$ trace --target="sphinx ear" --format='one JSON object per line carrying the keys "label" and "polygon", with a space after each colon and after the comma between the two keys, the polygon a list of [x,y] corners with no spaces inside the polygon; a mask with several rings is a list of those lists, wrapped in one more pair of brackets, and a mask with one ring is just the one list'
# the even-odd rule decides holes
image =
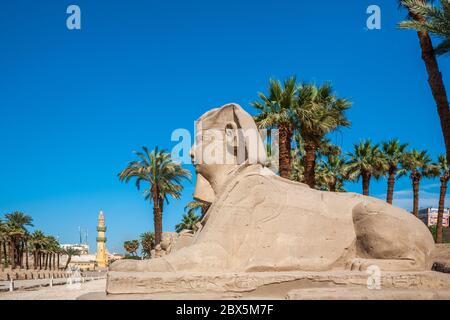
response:
{"label": "sphinx ear", "polygon": [[245,147],[243,137],[241,137],[239,128],[235,122],[228,122],[225,128],[226,148],[226,164],[240,164],[245,162]]}
{"label": "sphinx ear", "polygon": [[225,129],[226,138],[227,148],[236,148],[238,145],[238,128],[236,123],[234,122],[230,122],[226,124]]}

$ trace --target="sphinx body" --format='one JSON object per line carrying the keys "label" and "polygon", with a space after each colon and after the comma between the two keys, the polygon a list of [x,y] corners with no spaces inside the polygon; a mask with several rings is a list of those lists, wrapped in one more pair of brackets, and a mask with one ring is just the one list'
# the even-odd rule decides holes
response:
{"label": "sphinx body", "polygon": [[[363,270],[374,264],[385,271],[431,270],[430,255],[434,248],[434,241],[426,226],[417,218],[403,209],[397,208],[377,199],[353,193],[336,193],[314,190],[303,184],[281,178],[265,167],[260,158],[257,164],[249,162],[219,167],[208,165],[197,166],[200,189],[210,188],[196,197],[212,203],[202,222],[201,228],[185,246],[166,256],[145,261],[125,260],[113,263],[110,269],[114,271],[179,272],[241,272],[298,271]],[[210,122],[213,127],[226,127],[230,121],[235,121],[237,127],[253,122],[250,116],[237,105],[232,104],[209,112],[207,118],[201,117],[200,121]]]}
{"label": "sphinx body", "polygon": [[122,261],[118,264],[113,263],[111,271],[152,271],[156,272],[175,271],[233,272],[270,271],[320,271],[345,269],[362,270],[372,265],[377,265],[383,270],[403,271],[412,270],[426,270],[431,268],[430,255],[434,247],[433,240],[425,225],[411,214],[402,209],[394,207],[380,200],[352,193],[334,193],[312,190],[308,186],[283,179],[270,173],[260,166],[243,167],[231,177],[224,192],[210,208],[203,221],[204,226],[194,237],[190,244],[167,256],[149,261]]}

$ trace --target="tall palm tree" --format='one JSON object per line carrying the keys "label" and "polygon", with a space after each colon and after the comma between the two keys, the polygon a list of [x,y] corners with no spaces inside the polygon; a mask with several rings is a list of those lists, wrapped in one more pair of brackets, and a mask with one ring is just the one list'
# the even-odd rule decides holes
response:
{"label": "tall palm tree", "polygon": [[134,152],[140,160],[130,162],[126,168],[118,175],[120,180],[127,182],[132,178],[136,178],[136,188],[140,189],[141,182],[145,182],[149,184],[149,188],[144,190],[144,195],[145,199],[153,203],[153,209],[155,233],[155,245],[160,244],[162,235],[162,217],[164,201],[168,202],[168,195],[179,200],[181,197],[181,192],[183,188],[182,183],[185,180],[190,181],[191,175],[189,171],[182,168],[180,164],[172,161],[170,154],[164,151],[159,151],[157,146],[151,153],[146,147],[143,147],[143,152]]}
{"label": "tall palm tree", "polygon": [[197,231],[197,223],[199,222],[200,218],[200,217],[196,215],[194,211],[188,211],[188,213],[183,215],[181,223],[180,223],[175,226],[176,232],[180,232],[184,230],[188,230]]}
{"label": "tall palm tree", "polygon": [[420,182],[423,177],[428,177],[432,176],[431,158],[429,156],[426,151],[421,151],[413,150],[406,154],[402,163],[403,171],[402,169],[402,174],[406,174],[406,172],[410,172],[410,178],[412,182],[413,192],[413,214],[418,218],[419,202],[419,196]]}
{"label": "tall palm tree", "polygon": [[155,246],[155,240],[154,233],[152,232],[145,232],[140,235],[140,242],[142,249],[141,249],[143,257],[148,260],[151,256],[151,252]]}
{"label": "tall palm tree", "polygon": [[294,135],[295,146],[292,148],[291,153],[292,157],[291,170],[291,179],[295,181],[302,182],[304,182],[304,163],[303,158],[305,154],[305,152],[303,144],[303,140],[299,133],[297,131]]}
{"label": "tall palm tree", "polygon": [[56,253],[59,251],[60,245],[56,238],[52,236],[47,236],[46,239],[46,249],[48,253],[48,261],[49,259],[48,265],[49,269],[54,270],[56,269]]}
{"label": "tall palm tree", "polygon": [[5,223],[1,220],[0,221],[0,269],[3,273],[7,260],[6,259],[7,254],[4,245],[6,241],[6,227]]}
{"label": "tall palm tree", "polygon": [[345,115],[345,111],[351,107],[351,102],[346,99],[339,98],[334,94],[331,84],[327,83],[319,87],[312,84],[303,84],[299,87],[297,103],[295,107],[296,124],[302,139],[305,152],[304,159],[304,178],[306,183],[312,188],[316,186],[315,175],[315,170],[317,155],[321,143],[327,134],[342,127],[349,127],[350,123]]}
{"label": "tall palm tree", "polygon": [[377,178],[381,176],[385,163],[378,145],[379,144],[373,145],[370,140],[366,140],[354,145],[354,151],[349,153],[348,152],[349,159],[347,163],[347,173],[350,180],[358,180],[362,177],[362,186],[364,195],[368,196],[369,194],[370,181],[372,177]]}
{"label": "tall palm tree", "polygon": [[64,250],[64,254],[68,256],[67,257],[66,263],[64,267],[64,269],[65,271],[68,267],[70,263],[73,256],[79,256],[81,254],[80,251],[74,248],[70,247],[69,247],[65,249]]}
{"label": "tall palm tree", "polygon": [[[411,19],[400,23],[401,28],[415,29],[417,31],[422,53],[422,58],[424,61],[428,75],[428,82],[437,106],[437,110],[439,115],[446,148],[447,163],[450,162],[450,114],[449,103],[445,87],[439,67],[436,55],[429,32],[436,33],[438,36],[444,27],[448,32],[449,28],[450,6],[446,1],[441,1],[443,11],[432,7],[427,0],[403,0],[399,2],[408,10]],[[447,52],[450,48],[450,42],[447,33],[447,37],[441,45],[437,48],[439,53]]]}
{"label": "tall palm tree", "polygon": [[294,128],[293,109],[296,103],[296,96],[297,90],[296,77],[292,76],[284,81],[283,85],[277,80],[271,79],[269,82],[267,97],[264,93],[258,93],[259,97],[261,101],[254,101],[251,105],[261,112],[254,118],[259,128],[278,128],[279,138],[279,168],[280,176],[290,179],[291,163],[291,145]]}
{"label": "tall palm tree", "polygon": [[401,144],[398,139],[394,139],[382,143],[382,152],[387,164],[386,169],[386,174],[388,179],[387,194],[387,200],[386,200],[389,204],[393,204],[393,198],[395,181],[397,174],[400,169],[400,165],[405,155],[405,151],[407,147],[407,144]]}
{"label": "tall palm tree", "polygon": [[33,226],[32,221],[33,221],[32,217],[22,212],[16,211],[11,213],[5,214],[7,230],[7,234],[9,239],[10,249],[9,248],[11,265],[14,270],[17,266],[22,267],[23,253],[24,249],[23,242],[26,237],[28,233],[27,226]]}
{"label": "tall palm tree", "polygon": [[343,184],[346,178],[347,166],[346,160],[338,155],[330,155],[326,156],[326,161],[322,160],[318,165],[318,179],[319,184],[323,185],[324,189],[325,189],[331,192],[343,191]]}
{"label": "tall palm tree", "polygon": [[440,0],[440,6],[433,6],[432,4],[425,1],[412,0],[403,1],[405,7],[406,7],[415,15],[424,19],[422,21],[410,20],[400,23],[400,28],[411,29],[418,31],[422,31],[430,33],[442,39],[441,43],[435,47],[434,51],[438,55],[447,54],[450,50],[450,3],[444,0]]}
{"label": "tall palm tree", "polygon": [[34,263],[33,262],[34,269],[42,269],[42,261],[41,257],[43,253],[43,251],[47,243],[47,239],[42,231],[38,230],[36,230],[31,234],[30,239],[30,243],[33,251]]}
{"label": "tall palm tree", "polygon": [[439,176],[441,184],[440,187],[440,193],[439,202],[437,223],[436,232],[436,243],[443,243],[443,218],[445,207],[445,200],[447,188],[448,181],[450,180],[450,172],[448,163],[446,157],[443,155],[439,155],[437,163],[432,164],[432,170],[435,175]]}

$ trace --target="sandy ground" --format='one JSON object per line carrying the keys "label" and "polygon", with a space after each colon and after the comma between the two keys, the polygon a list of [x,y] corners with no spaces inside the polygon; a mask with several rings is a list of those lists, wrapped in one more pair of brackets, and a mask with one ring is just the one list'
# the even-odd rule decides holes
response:
{"label": "sandy ground", "polygon": [[95,292],[102,293],[105,291],[106,283],[106,279],[101,279],[73,285],[60,285],[52,287],[45,287],[32,290],[9,292],[4,292],[0,293],[0,300],[76,300],[79,296]]}

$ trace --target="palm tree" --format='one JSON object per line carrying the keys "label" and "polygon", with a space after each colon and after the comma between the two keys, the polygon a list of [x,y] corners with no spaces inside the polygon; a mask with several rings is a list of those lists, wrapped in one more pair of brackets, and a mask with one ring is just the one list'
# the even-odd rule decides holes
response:
{"label": "palm tree", "polygon": [[188,230],[197,231],[197,224],[200,220],[200,217],[196,215],[193,211],[188,211],[188,213],[183,215],[183,217],[181,223],[180,223],[175,226],[176,232],[180,232],[184,230]]}
{"label": "palm tree", "polygon": [[44,249],[47,243],[47,239],[42,231],[38,230],[35,230],[31,235],[30,239],[30,243],[33,250],[34,264],[34,269],[38,269],[36,268],[42,269],[42,263],[41,258],[42,252]]}
{"label": "palm tree", "polygon": [[10,256],[10,260],[12,268],[21,267],[23,266],[23,257],[24,249],[23,240],[27,237],[28,233],[27,226],[33,226],[32,221],[33,221],[32,217],[26,214],[21,212],[16,211],[11,213],[5,214],[7,230],[7,234],[9,239],[10,249],[9,248]]}
{"label": "palm tree", "polygon": [[54,270],[56,269],[56,253],[59,251],[60,245],[56,238],[52,236],[46,236],[47,240],[46,249],[48,253],[48,258],[49,262],[48,263],[49,269]]}
{"label": "palm tree", "polygon": [[124,244],[124,249],[133,256],[137,256],[137,253],[136,253],[139,247],[139,241],[137,240],[131,240],[129,241],[125,241]]}
{"label": "palm tree", "polygon": [[322,160],[318,165],[318,179],[319,185],[323,186],[321,189],[327,190],[331,192],[344,191],[343,184],[346,178],[347,166],[346,160],[337,155],[326,155],[326,161]]}
{"label": "palm tree", "polygon": [[145,199],[153,203],[153,207],[155,234],[155,245],[160,244],[162,235],[162,217],[164,201],[168,202],[168,195],[179,200],[181,197],[181,192],[183,188],[182,183],[185,180],[190,180],[191,176],[189,171],[182,168],[180,164],[172,161],[170,154],[164,151],[159,151],[157,146],[151,153],[146,147],[142,147],[144,152],[134,152],[140,160],[130,162],[126,168],[118,175],[120,180],[127,182],[132,178],[136,178],[136,186],[139,190],[142,181],[149,183],[149,188],[144,190],[144,195]]}
{"label": "palm tree", "polygon": [[205,203],[200,201],[195,200],[190,202],[185,206],[184,210],[188,212],[187,213],[193,212],[194,213],[198,212],[199,209],[200,211],[202,216],[206,213],[210,205],[210,204]]}
{"label": "palm tree", "polygon": [[[434,8],[425,0],[404,0],[399,2],[408,10],[411,19],[400,23],[401,28],[415,29],[417,31],[422,53],[422,58],[424,61],[428,75],[428,82],[437,106],[437,110],[439,115],[446,148],[447,163],[450,163],[450,114],[449,103],[445,87],[437,60],[436,53],[442,53],[447,52],[450,48],[450,42],[448,37],[450,10],[450,3],[441,0],[442,10]],[[437,48],[437,52],[433,47],[432,41],[429,32],[445,36],[445,40]]]}
{"label": "palm tree", "polygon": [[414,20],[410,20],[400,23],[400,28],[426,32],[430,33],[442,38],[442,42],[433,49],[437,55],[441,55],[450,52],[450,2],[441,0],[440,2],[441,6],[440,7],[431,5],[425,1],[409,0],[407,1],[403,1],[404,6],[408,8],[415,15],[424,19],[420,21]]}
{"label": "palm tree", "polygon": [[407,147],[407,144],[400,144],[399,139],[394,139],[382,143],[382,152],[387,164],[386,170],[386,174],[388,178],[387,196],[387,200],[386,200],[389,204],[393,204],[393,199],[395,180],[397,174],[400,169],[400,165],[405,155],[405,151]]}
{"label": "palm tree", "polygon": [[351,107],[351,102],[346,99],[338,98],[333,92],[331,84],[327,83],[319,87],[312,84],[303,84],[299,87],[297,103],[295,107],[296,123],[301,137],[303,141],[303,147],[305,151],[304,162],[304,178],[306,183],[312,188],[316,187],[315,174],[315,170],[317,155],[321,143],[327,134],[342,127],[349,127],[350,123],[345,115],[345,111]]}
{"label": "palm tree", "polygon": [[0,269],[3,273],[7,260],[6,259],[7,254],[5,249],[6,235],[6,227],[5,223],[1,220],[0,221]]}
{"label": "palm tree", "polygon": [[294,128],[293,109],[296,103],[297,86],[296,81],[296,77],[292,76],[284,81],[283,85],[277,80],[271,79],[269,82],[267,97],[264,93],[257,93],[261,101],[254,101],[251,105],[261,112],[254,118],[259,128],[278,128],[279,138],[279,171],[281,176],[290,180],[291,164],[291,145]]}
{"label": "palm tree", "polygon": [[354,149],[353,153],[348,153],[349,159],[347,163],[347,173],[350,180],[358,180],[362,177],[362,186],[364,195],[368,196],[369,194],[370,181],[372,177],[379,178],[383,169],[385,167],[385,163],[378,145],[379,144],[373,145],[370,140],[366,140],[354,145]]}
{"label": "palm tree", "polygon": [[446,158],[443,154],[438,157],[438,162],[432,165],[432,170],[435,175],[440,177],[440,183],[441,181],[440,189],[440,193],[439,202],[437,223],[436,230],[436,243],[443,243],[443,218],[445,207],[445,200],[447,188],[448,181],[450,180],[450,172],[448,163]]}
{"label": "palm tree", "polygon": [[429,156],[426,151],[420,152],[416,150],[413,150],[406,154],[402,163],[403,171],[402,169],[402,174],[405,174],[406,172],[410,172],[410,178],[412,182],[414,200],[413,201],[413,214],[418,218],[419,202],[419,194],[420,182],[423,177],[427,177],[432,176],[432,168],[430,165],[431,160]]}
{"label": "palm tree", "polygon": [[295,146],[291,151],[292,158],[291,169],[291,176],[292,180],[300,182],[304,182],[304,163],[303,158],[305,154],[305,152],[303,144],[303,140],[298,132],[296,132],[294,136]]}
{"label": "palm tree", "polygon": [[80,251],[74,248],[70,247],[67,248],[63,250],[64,254],[67,255],[67,260],[64,269],[65,270],[67,269],[69,264],[70,264],[72,257],[72,256],[76,255],[78,256],[80,255]]}
{"label": "palm tree", "polygon": [[151,256],[151,252],[155,246],[155,240],[154,233],[152,232],[145,232],[140,235],[140,242],[142,249],[142,254],[145,259],[149,259]]}

